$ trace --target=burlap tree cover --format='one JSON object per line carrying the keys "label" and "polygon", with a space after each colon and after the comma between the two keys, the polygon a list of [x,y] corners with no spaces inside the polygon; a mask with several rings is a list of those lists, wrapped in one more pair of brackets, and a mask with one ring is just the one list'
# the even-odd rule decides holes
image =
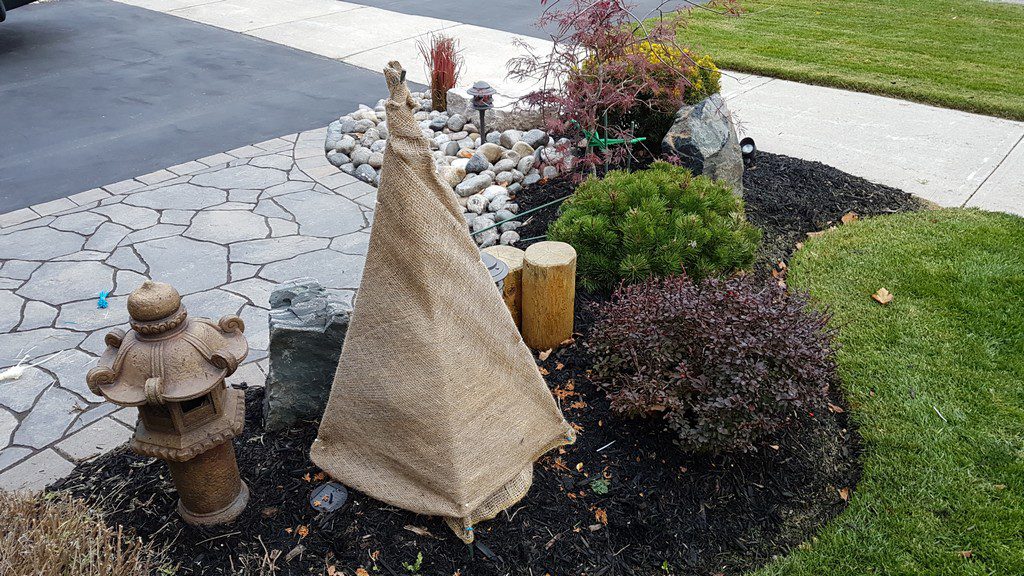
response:
{"label": "burlap tree cover", "polygon": [[383,163],[374,220],[365,268],[331,393],[311,455],[312,461],[340,482],[394,506],[427,515],[442,516],[461,539],[472,542],[474,523],[489,519],[521,499],[530,488],[534,461],[549,449],[574,441],[574,432],[562,416],[487,271],[468,232],[453,190],[436,176],[429,146],[412,114],[417,105],[411,97],[400,64],[392,61],[384,71],[391,96],[386,105],[389,137]]}

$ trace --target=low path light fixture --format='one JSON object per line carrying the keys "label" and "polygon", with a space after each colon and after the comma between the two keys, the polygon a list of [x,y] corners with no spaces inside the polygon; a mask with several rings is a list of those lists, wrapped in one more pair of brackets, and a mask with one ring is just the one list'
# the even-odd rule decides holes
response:
{"label": "low path light fixture", "polygon": [[131,330],[113,329],[105,336],[106,350],[85,378],[91,391],[117,405],[138,407],[139,418],[130,446],[137,454],[166,460],[179,496],[177,511],[188,524],[211,525],[232,522],[246,508],[250,491],[240,477],[232,441],[243,430],[245,414],[244,391],[226,387],[225,378],[233,373],[248,353],[243,321],[236,315],[225,315],[218,321],[189,316],[178,292],[168,284],[146,280],[127,300]]}
{"label": "low path light fixture", "polygon": [[742,156],[745,165],[748,166],[752,165],[757,151],[757,147],[752,137],[745,137],[739,143]]}
{"label": "low path light fixture", "polygon": [[486,111],[494,108],[493,95],[497,92],[486,81],[478,81],[467,91],[472,97],[471,106],[479,112],[480,122],[479,131],[482,145],[485,141],[486,134],[485,121],[485,117]]}

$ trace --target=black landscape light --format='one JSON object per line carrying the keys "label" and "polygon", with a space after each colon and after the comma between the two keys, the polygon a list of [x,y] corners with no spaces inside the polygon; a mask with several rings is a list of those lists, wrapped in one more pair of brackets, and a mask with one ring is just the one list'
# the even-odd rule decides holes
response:
{"label": "black landscape light", "polygon": [[485,115],[486,111],[494,107],[493,100],[493,95],[497,92],[486,81],[478,81],[467,91],[472,97],[472,107],[479,112],[480,118],[479,133],[480,131],[481,144],[483,144],[486,136],[485,125]]}
{"label": "black landscape light", "polygon": [[749,137],[745,137],[739,143],[743,161],[746,166],[750,166],[753,162],[757,151],[756,145],[753,139]]}

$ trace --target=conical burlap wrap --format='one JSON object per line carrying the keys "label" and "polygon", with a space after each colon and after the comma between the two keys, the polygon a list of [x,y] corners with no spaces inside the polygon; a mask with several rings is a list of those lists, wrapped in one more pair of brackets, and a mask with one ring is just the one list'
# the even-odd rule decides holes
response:
{"label": "conical burlap wrap", "polygon": [[454,192],[436,176],[429,146],[412,114],[416,106],[404,81],[401,66],[394,61],[384,70],[391,97],[386,105],[389,130],[367,260],[327,407],[310,454],[313,462],[342,483],[389,504],[421,514],[442,516],[463,541],[473,541],[472,525],[495,515],[524,497],[531,484],[533,462],[546,451],[574,440],[574,433],[561,414],[466,229]]}

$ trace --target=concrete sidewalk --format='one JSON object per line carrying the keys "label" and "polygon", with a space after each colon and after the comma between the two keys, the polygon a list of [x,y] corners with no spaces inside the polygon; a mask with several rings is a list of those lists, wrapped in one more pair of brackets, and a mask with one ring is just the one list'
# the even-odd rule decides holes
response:
{"label": "concrete sidewalk", "polygon": [[[743,74],[726,74],[722,89],[744,132],[754,138],[761,149],[826,163],[850,173],[918,195],[944,206],[970,206],[1024,214],[1024,123],[939,108],[894,99]],[[524,51],[514,40],[518,38],[535,51],[547,52],[550,41],[457,21],[332,0],[118,0],[284,44],[379,72],[392,58],[404,62],[413,81],[426,82],[415,40],[440,30],[460,40],[466,62],[464,82],[485,79],[507,96],[516,97],[533,88],[505,79],[505,62]],[[490,18],[495,28],[501,28],[502,11],[474,13],[475,23]],[[407,2],[387,3],[390,8],[412,10]]]}

